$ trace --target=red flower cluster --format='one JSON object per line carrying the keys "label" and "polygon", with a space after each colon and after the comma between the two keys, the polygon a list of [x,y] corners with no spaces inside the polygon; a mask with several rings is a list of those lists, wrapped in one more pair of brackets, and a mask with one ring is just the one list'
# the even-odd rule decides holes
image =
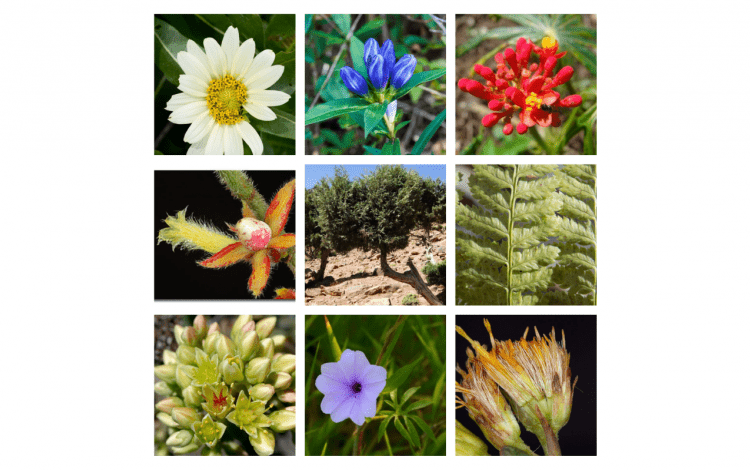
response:
{"label": "red flower cluster", "polygon": [[[558,59],[564,56],[566,52],[557,53],[559,44],[555,39],[544,37],[541,48],[525,38],[519,38],[515,50],[508,48],[503,52],[496,54],[497,71],[477,63],[474,68],[475,72],[485,79],[485,84],[466,78],[459,79],[458,85],[461,90],[488,101],[488,108],[494,112],[483,117],[482,124],[486,127],[492,127],[502,120],[504,122],[503,133],[509,136],[513,131],[512,117],[518,109],[520,121],[515,128],[519,134],[524,134],[529,128],[537,124],[543,127],[558,127],[561,123],[558,113],[559,109],[579,106],[582,100],[580,95],[571,95],[561,99],[559,93],[552,89],[565,83],[571,78],[574,71],[572,67],[566,65],[551,78]],[[539,63],[529,64],[532,51],[539,56]]]}

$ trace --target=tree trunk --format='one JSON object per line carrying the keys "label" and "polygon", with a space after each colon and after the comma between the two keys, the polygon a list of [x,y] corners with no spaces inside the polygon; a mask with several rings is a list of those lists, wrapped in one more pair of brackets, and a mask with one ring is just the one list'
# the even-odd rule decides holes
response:
{"label": "tree trunk", "polygon": [[323,278],[327,262],[328,257],[331,251],[330,249],[323,249],[321,253],[321,261],[319,271],[315,274],[314,282],[318,282]]}
{"label": "tree trunk", "polygon": [[422,279],[417,268],[414,265],[410,258],[407,264],[410,269],[407,273],[400,273],[392,269],[387,263],[387,251],[383,248],[381,248],[380,264],[384,275],[393,279],[399,282],[407,283],[413,287],[432,305],[444,305],[429,289]]}

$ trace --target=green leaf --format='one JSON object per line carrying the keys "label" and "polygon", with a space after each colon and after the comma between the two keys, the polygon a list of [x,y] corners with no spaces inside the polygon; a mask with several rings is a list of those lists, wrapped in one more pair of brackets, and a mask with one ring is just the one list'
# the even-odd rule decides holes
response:
{"label": "green leaf", "polygon": [[410,155],[421,155],[425,147],[440,127],[446,116],[446,110],[443,110],[425,129],[420,136],[417,142],[412,149]]}
{"label": "green leaf", "polygon": [[313,22],[313,15],[311,14],[305,14],[305,34],[307,34],[308,33]]}
{"label": "green leaf", "polygon": [[370,21],[357,30],[353,35],[363,41],[370,38],[375,36],[381,32],[381,30],[384,20],[379,18],[374,20]]}
{"label": "green leaf", "polygon": [[393,417],[392,416],[388,418],[383,420],[382,421],[379,426],[377,436],[377,441],[379,442],[382,438],[386,431],[387,427],[388,424]]}
{"label": "green leaf", "polygon": [[334,362],[338,362],[341,358],[342,352],[334,334],[333,330],[326,316],[324,318],[326,329],[326,333],[328,338],[334,361]]}
{"label": "green leaf", "polygon": [[402,404],[409,400],[414,393],[419,390],[420,386],[416,386],[409,389],[403,394],[401,402]]}
{"label": "green leaf", "polygon": [[364,60],[364,43],[354,35],[350,40],[350,55],[352,60],[353,68],[364,78],[369,82],[368,78],[368,74]]}
{"label": "green leaf", "polygon": [[438,69],[414,74],[410,80],[401,88],[397,92],[392,100],[398,99],[408,93],[413,88],[423,83],[431,81],[441,77],[445,75],[446,71],[445,69]]}
{"label": "green leaf", "polygon": [[418,444],[414,442],[412,437],[404,426],[398,419],[397,416],[394,420],[394,424],[397,430],[409,443],[413,447],[418,447]]}
{"label": "green leaf", "polygon": [[365,151],[366,149],[367,154],[376,155],[381,155],[382,153],[382,151],[381,150],[371,146],[364,146]]}
{"label": "green leaf", "polygon": [[344,39],[335,35],[321,31],[315,30],[312,32],[312,36],[317,37],[325,41],[325,48],[331,45],[340,44],[344,43]]}
{"label": "green leaf", "polygon": [[279,41],[287,37],[294,39],[295,23],[295,15],[289,14],[274,14],[269,21],[265,33],[267,38]]}
{"label": "green leaf", "polygon": [[264,32],[263,23],[260,16],[256,14],[228,14],[227,17],[231,22],[240,32],[241,38],[254,40],[256,48],[256,53],[265,49],[265,40],[266,36]]}
{"label": "green leaf", "polygon": [[155,25],[154,29],[155,39],[155,62],[158,68],[162,71],[169,82],[175,85],[179,85],[179,77],[183,72],[177,61],[177,54],[182,51],[186,51],[188,39],[170,25],[159,18],[155,18]]}
{"label": "green leaf", "polygon": [[382,360],[379,364],[384,366],[388,364],[391,354],[405,326],[406,321],[397,322],[397,328],[392,338],[388,347],[383,355]]}
{"label": "green leaf", "polygon": [[386,143],[383,148],[382,155],[401,155],[400,141],[397,137],[394,141]]}
{"label": "green leaf", "polygon": [[278,81],[267,89],[272,90],[281,91],[291,95],[295,90],[295,53],[293,49],[291,52],[281,52],[277,54],[274,61],[274,65],[280,65],[284,66],[284,71]]}
{"label": "green leaf", "polygon": [[370,105],[365,109],[364,118],[365,118],[364,123],[365,137],[369,136],[372,131],[383,119],[388,103],[375,103]]}
{"label": "green leaf", "polygon": [[333,14],[332,17],[333,21],[339,29],[343,36],[346,37],[351,27],[351,15],[347,14]]}
{"label": "green leaf", "polygon": [[413,442],[415,448],[420,446],[421,442],[420,441],[419,435],[414,425],[408,417],[404,417],[407,429],[411,438],[411,442]]}
{"label": "green leaf", "polygon": [[277,119],[270,121],[256,121],[254,125],[258,131],[260,131],[281,137],[291,139],[295,139],[295,119],[294,115],[275,109],[274,109]]}
{"label": "green leaf", "polygon": [[161,151],[155,150],[155,155],[164,155]]}
{"label": "green leaf", "polygon": [[305,125],[309,125],[329,119],[338,116],[363,109],[370,105],[368,102],[361,98],[348,98],[324,103],[318,105],[306,112],[305,117]]}
{"label": "green leaf", "polygon": [[384,389],[381,394],[389,393],[398,389],[398,387],[404,383],[411,374],[416,365],[422,360],[421,356],[415,360],[411,363],[401,368],[391,375],[387,380],[386,385]]}
{"label": "green leaf", "polygon": [[433,403],[431,399],[424,399],[411,404],[411,405],[406,408],[404,412],[407,413],[423,408]]}
{"label": "green leaf", "polygon": [[434,441],[436,438],[432,430],[428,424],[421,418],[412,414],[409,418],[412,419],[429,438],[429,439]]}

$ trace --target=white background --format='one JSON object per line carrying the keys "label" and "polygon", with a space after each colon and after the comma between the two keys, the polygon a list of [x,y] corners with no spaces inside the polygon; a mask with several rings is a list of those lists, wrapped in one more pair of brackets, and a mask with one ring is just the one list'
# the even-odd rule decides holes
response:
{"label": "white background", "polygon": [[[746,444],[747,333],[747,250],[748,104],[747,8],[739,2],[588,2],[584,1],[482,2],[425,1],[325,2],[186,1],[141,2],[6,2],[2,8],[2,172],[2,245],[4,249],[2,328],[2,416],[4,467],[48,468],[51,464],[79,468],[208,468],[205,459],[153,457],[152,349],[153,315],[270,313],[270,304],[203,302],[159,303],[153,302],[153,171],[159,169],[296,169],[301,184],[305,163],[448,163],[448,227],[454,219],[452,170],[455,163],[598,163],[598,307],[502,308],[502,313],[596,313],[598,317],[598,458],[565,458],[554,464],[567,468],[629,468],[633,465],[703,467],[719,460],[732,469]],[[454,80],[454,13],[596,13],[598,17],[598,155],[594,157],[436,157],[348,159],[333,157],[199,157],[153,156],[153,13],[297,13],[297,149],[303,155],[303,13],[448,13],[448,82]],[[420,465],[520,465],[517,460],[490,462],[455,458],[328,459],[303,457],[303,415],[300,403],[297,456],[264,462],[290,469],[344,466],[366,469]],[[302,370],[303,314],[384,314],[383,308],[304,308],[300,302],[273,307],[273,314],[298,314],[298,368]],[[500,308],[423,309],[423,313],[448,314],[448,368],[454,365],[454,314],[500,314]],[[448,86],[448,150],[454,149],[454,86]],[[454,303],[453,258],[449,249],[448,304]],[[448,456],[453,454],[453,419],[448,412]],[[549,461],[523,460],[525,468],[543,468]],[[234,459],[231,465],[256,466],[256,461]],[[302,205],[297,203],[297,225],[302,233]],[[298,277],[296,290],[302,298],[303,278]],[[448,381],[448,403],[452,403],[453,385]]]}

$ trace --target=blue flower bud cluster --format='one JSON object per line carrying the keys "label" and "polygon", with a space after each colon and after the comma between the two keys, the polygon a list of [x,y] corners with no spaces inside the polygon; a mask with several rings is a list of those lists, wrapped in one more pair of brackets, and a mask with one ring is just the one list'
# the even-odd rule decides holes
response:
{"label": "blue flower bud cluster", "polygon": [[[387,39],[381,48],[375,39],[371,38],[365,43],[363,58],[367,71],[369,82],[375,90],[383,91],[390,82],[391,87],[398,89],[404,86],[413,76],[417,61],[415,57],[409,54],[404,55],[396,62],[394,46],[392,41]],[[340,75],[346,87],[351,91],[362,96],[367,95],[369,89],[367,79],[351,67],[345,66],[340,69]]]}

